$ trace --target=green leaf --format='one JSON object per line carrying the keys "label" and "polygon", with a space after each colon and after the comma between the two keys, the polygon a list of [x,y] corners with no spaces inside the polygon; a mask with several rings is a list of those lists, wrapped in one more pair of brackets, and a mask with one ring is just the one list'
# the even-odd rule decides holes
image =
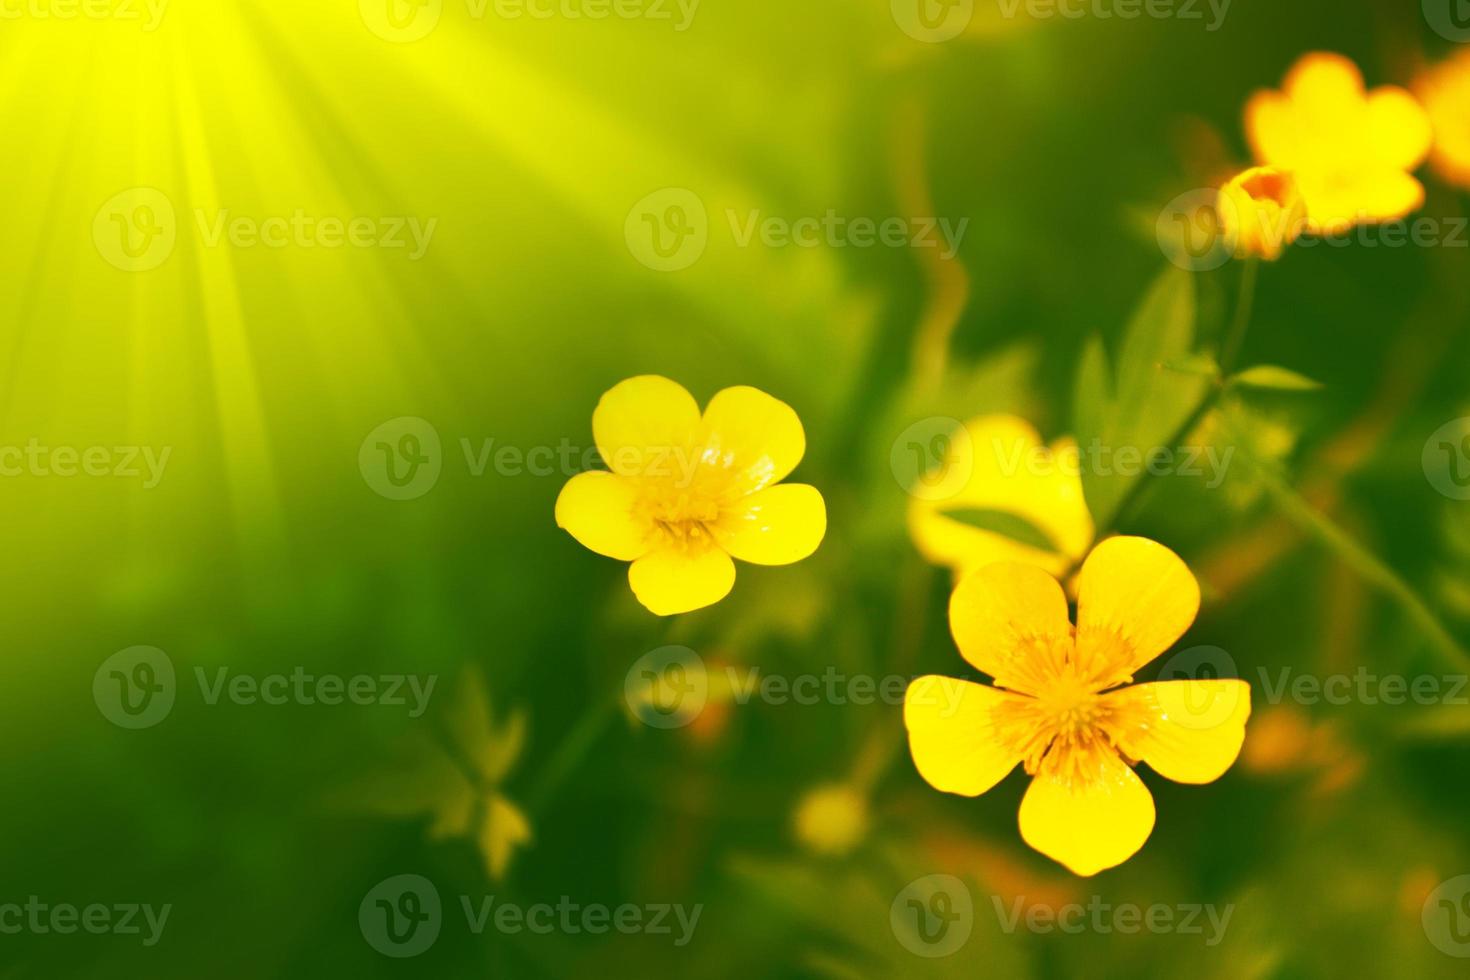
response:
{"label": "green leaf", "polygon": [[1262,389],[1285,391],[1310,391],[1319,389],[1323,386],[1319,382],[1286,368],[1273,365],[1260,365],[1242,371],[1231,378],[1230,383],[1234,385]]}
{"label": "green leaf", "polygon": [[1001,535],[1030,547],[1054,553],[1059,553],[1058,547],[1046,532],[1022,516],[1006,511],[972,508],[958,508],[953,510],[942,510],[943,515],[966,525]]}
{"label": "green leaf", "polygon": [[1211,354],[1199,353],[1164,363],[1166,370],[1179,373],[1204,377],[1212,379],[1218,379],[1220,375],[1219,365]]}
{"label": "green leaf", "polygon": [[1194,274],[1171,266],[1155,280],[1126,327],[1117,362],[1116,377],[1109,376],[1101,344],[1090,343],[1084,353],[1075,391],[1078,439],[1082,453],[1084,493],[1098,529],[1110,528],[1138,481],[1145,476],[1143,468],[1123,474],[1114,467],[1088,465],[1097,449],[1112,459],[1119,450],[1135,451],[1144,456],[1154,447],[1176,448],[1170,444],[1189,433],[1182,432],[1201,404],[1212,380],[1209,376],[1172,370],[1169,365],[1201,363],[1194,355],[1197,310]]}

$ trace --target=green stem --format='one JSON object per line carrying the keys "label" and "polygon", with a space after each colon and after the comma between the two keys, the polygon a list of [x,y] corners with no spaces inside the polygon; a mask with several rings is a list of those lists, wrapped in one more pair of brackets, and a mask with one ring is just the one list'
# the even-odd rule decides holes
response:
{"label": "green stem", "polygon": [[1426,636],[1451,667],[1463,671],[1470,668],[1470,655],[1440,622],[1431,609],[1407,582],[1282,480],[1271,467],[1247,454],[1242,455],[1261,476],[1268,493],[1286,518],[1320,542],[1369,583],[1374,585],[1397,603],[1409,618]]}
{"label": "green stem", "polygon": [[[1203,398],[1165,445],[1176,445],[1184,440],[1215,406],[1228,386],[1229,371],[1238,355],[1251,321],[1260,261],[1252,257],[1243,268],[1235,311],[1226,335],[1217,364],[1218,370]],[[1100,540],[1113,531],[1143,495],[1149,484],[1147,479],[1140,475],[1132,484],[1112,512],[1112,517],[1095,531],[1095,539]],[[1078,559],[1067,571],[1064,580],[1071,578],[1080,568],[1082,559]]]}
{"label": "green stem", "polygon": [[554,796],[566,779],[571,776],[601,737],[610,723],[618,714],[616,700],[601,700],[591,707],[562,741],[555,754],[543,770],[541,778],[527,796],[527,806],[531,813],[538,813]]}
{"label": "green stem", "polygon": [[1235,313],[1222,345],[1218,363],[1221,377],[1228,377],[1232,371],[1241,349],[1250,321],[1253,309],[1260,262],[1258,258],[1252,257],[1246,261],[1242,271]]}

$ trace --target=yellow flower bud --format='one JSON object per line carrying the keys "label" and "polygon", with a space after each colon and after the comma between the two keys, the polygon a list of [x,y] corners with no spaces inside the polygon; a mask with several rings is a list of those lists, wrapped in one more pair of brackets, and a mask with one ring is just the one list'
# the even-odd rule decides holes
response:
{"label": "yellow flower bud", "polygon": [[798,804],[795,815],[795,831],[798,841],[815,853],[836,856],[846,854],[859,844],[866,835],[869,822],[867,800],[857,789],[845,784],[829,784],[815,789],[806,794]]}
{"label": "yellow flower bud", "polygon": [[1259,257],[1271,261],[1278,259],[1285,248],[1299,237],[1307,223],[1307,206],[1293,173],[1276,167],[1254,167],[1236,176],[1221,189],[1219,210],[1228,240],[1233,242],[1236,257]]}

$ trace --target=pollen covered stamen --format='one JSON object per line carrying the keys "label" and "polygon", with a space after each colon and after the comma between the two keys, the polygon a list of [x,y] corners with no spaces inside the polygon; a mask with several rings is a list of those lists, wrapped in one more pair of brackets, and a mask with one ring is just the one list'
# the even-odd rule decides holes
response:
{"label": "pollen covered stamen", "polygon": [[647,488],[641,505],[647,520],[665,543],[686,550],[702,550],[714,544],[713,526],[720,516],[719,502],[692,489],[669,488],[656,486]]}
{"label": "pollen covered stamen", "polygon": [[1016,698],[996,707],[993,717],[997,737],[1020,757],[1027,773],[1034,776],[1043,772],[1064,782],[1081,785],[1105,769],[1105,753],[1117,753],[1120,733],[1129,725],[1125,707],[1103,696],[1093,676],[1077,671],[1077,665],[1070,663],[1050,677],[1034,697]]}

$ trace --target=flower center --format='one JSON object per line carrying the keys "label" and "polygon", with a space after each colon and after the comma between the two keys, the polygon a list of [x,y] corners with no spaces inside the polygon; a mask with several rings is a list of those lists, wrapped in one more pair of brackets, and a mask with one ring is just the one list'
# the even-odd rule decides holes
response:
{"label": "flower center", "polygon": [[1039,696],[1009,701],[997,707],[994,716],[998,736],[1020,756],[1027,772],[1033,776],[1044,770],[1069,780],[1084,778],[1098,767],[1098,752],[1115,748],[1116,711],[1082,678],[1069,672],[1055,678]]}
{"label": "flower center", "polygon": [[644,517],[665,544],[686,551],[702,551],[714,544],[712,526],[720,517],[720,507],[717,500],[699,492],[696,487],[684,488],[655,485],[646,486],[641,505]]}

